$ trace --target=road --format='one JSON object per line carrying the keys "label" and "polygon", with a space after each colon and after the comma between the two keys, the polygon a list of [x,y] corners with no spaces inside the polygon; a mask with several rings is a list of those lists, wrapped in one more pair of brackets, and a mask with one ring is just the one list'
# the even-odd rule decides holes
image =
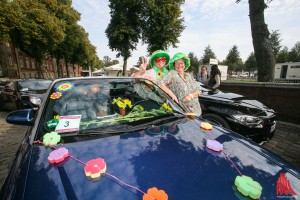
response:
{"label": "road", "polygon": [[[267,142],[263,144],[263,148],[264,147],[279,155],[291,163],[300,170],[300,125],[297,125],[278,121],[277,123],[275,136]],[[23,126],[13,125],[6,123],[5,119],[8,113],[9,112],[0,112],[0,167],[0,185],[2,185],[6,175],[8,174],[9,167],[20,144],[22,140],[25,135],[26,127]]]}

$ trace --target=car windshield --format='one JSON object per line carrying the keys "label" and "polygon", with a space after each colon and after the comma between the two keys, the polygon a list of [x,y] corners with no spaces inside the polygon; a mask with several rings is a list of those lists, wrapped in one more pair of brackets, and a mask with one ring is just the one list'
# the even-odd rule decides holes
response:
{"label": "car windshield", "polygon": [[29,91],[34,91],[43,90],[47,90],[52,81],[51,80],[47,80],[35,79],[33,80],[26,80],[18,81],[17,83],[17,87],[19,91],[24,91],[22,92]]}
{"label": "car windshield", "polygon": [[120,79],[112,78],[92,78],[88,79],[73,79],[61,81],[54,83],[49,93],[45,107],[43,111],[40,125],[40,137],[47,132],[54,131],[60,133],[63,137],[64,135],[77,134],[85,135],[92,134],[102,134],[110,132],[119,133],[134,130],[144,129],[155,124],[158,124],[165,120],[172,121],[179,117],[184,117],[182,108],[171,100],[160,88],[150,81],[142,79],[124,78]]}

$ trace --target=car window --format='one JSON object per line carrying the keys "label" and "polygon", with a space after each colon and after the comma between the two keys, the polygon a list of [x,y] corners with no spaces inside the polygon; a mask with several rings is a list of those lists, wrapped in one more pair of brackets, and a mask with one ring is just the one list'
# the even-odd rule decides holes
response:
{"label": "car window", "polygon": [[[91,79],[83,80],[83,79],[68,81],[60,81],[54,84],[50,91],[47,101],[42,120],[41,119],[42,128],[39,134],[43,135],[47,131],[55,131],[59,133],[66,134],[75,132],[94,131],[102,132],[107,131],[123,131],[138,127],[167,118],[176,116],[174,113],[182,113],[183,111],[181,107],[170,100],[170,98],[153,83],[143,79],[124,79],[100,78],[98,79]],[[124,108],[125,114],[123,114],[122,108]]]}
{"label": "car window", "polygon": [[47,90],[52,81],[50,80],[43,80],[38,79],[34,80],[30,80],[18,81],[17,83],[17,87],[18,91],[34,91],[43,90]]}

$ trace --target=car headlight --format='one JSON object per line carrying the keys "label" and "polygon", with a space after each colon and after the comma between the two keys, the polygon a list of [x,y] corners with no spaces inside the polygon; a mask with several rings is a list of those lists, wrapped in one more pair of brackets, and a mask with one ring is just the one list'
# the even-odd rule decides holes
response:
{"label": "car headlight", "polygon": [[238,114],[236,115],[232,115],[236,121],[237,121],[246,126],[253,128],[263,128],[263,120],[261,118],[248,115],[244,115]]}
{"label": "car headlight", "polygon": [[35,105],[39,106],[41,103],[41,99],[39,97],[31,96],[30,98],[30,102]]}

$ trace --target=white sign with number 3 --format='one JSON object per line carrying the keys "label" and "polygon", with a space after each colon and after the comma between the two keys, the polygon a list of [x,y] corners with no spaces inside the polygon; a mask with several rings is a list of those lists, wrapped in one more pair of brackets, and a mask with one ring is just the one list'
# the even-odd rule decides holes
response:
{"label": "white sign with number 3", "polygon": [[69,115],[67,116],[60,116],[59,118],[59,122],[57,126],[56,127],[55,131],[59,133],[68,132],[78,131],[79,129],[81,119],[81,115]]}

